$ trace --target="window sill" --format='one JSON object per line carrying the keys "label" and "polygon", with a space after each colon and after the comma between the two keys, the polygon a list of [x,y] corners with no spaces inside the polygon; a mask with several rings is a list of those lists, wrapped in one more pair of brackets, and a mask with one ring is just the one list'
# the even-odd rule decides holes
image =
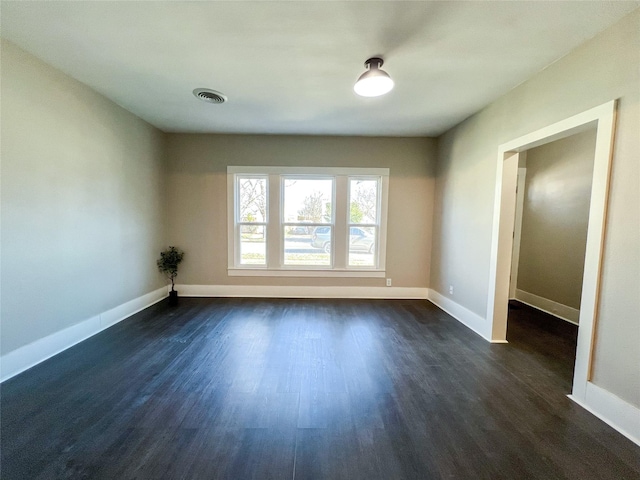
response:
{"label": "window sill", "polygon": [[385,270],[363,269],[358,270],[354,269],[344,270],[336,269],[280,269],[274,270],[251,268],[228,268],[228,276],[253,277],[293,277],[340,278],[350,277],[357,278],[384,278],[386,274]]}

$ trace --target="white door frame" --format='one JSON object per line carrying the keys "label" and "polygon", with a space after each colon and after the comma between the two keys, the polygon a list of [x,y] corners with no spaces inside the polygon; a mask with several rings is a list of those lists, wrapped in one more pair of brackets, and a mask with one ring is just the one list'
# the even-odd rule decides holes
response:
{"label": "white door frame", "polygon": [[[526,178],[527,169],[519,166],[517,175],[516,208],[514,220],[515,221],[513,239],[511,267],[509,294],[509,299],[516,299],[517,282],[519,269],[520,248],[522,231],[522,221],[523,213]],[[526,151],[520,153],[520,156],[526,156]]]}
{"label": "white door frame", "polygon": [[572,395],[578,400],[584,400],[591,377],[591,364],[598,305],[607,204],[616,115],[616,100],[604,104],[498,146],[498,152],[490,267],[490,275],[487,314],[491,329],[488,336],[493,342],[506,342],[506,335],[510,273],[511,269],[518,161],[520,152],[596,127],[597,131],[585,259],[576,359]]}

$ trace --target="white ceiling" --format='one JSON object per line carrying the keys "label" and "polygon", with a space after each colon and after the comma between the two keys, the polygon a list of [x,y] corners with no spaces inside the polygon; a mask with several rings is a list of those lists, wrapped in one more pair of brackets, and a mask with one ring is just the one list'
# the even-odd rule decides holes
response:
{"label": "white ceiling", "polygon": [[[639,1],[499,2],[398,2],[333,2],[329,1],[263,2],[132,2],[6,2],[1,2],[1,35],[89,86],[165,132],[207,132],[427,136],[438,135],[486,105],[640,6]],[[372,55],[383,55],[386,70],[396,82],[395,90],[383,97],[363,99],[353,94],[352,85],[364,69],[364,61]],[[199,101],[190,93],[197,87],[215,88],[228,96],[228,104],[214,105]]]}

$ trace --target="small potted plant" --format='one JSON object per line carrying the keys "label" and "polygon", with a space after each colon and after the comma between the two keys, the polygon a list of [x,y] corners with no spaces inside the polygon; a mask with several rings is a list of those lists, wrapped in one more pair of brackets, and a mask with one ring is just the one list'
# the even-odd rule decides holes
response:
{"label": "small potted plant", "polygon": [[160,257],[157,261],[158,270],[171,280],[171,290],[169,296],[169,304],[173,305],[177,304],[178,293],[174,288],[174,280],[178,272],[178,266],[184,258],[184,252],[173,246],[168,246],[170,247],[160,253]]}

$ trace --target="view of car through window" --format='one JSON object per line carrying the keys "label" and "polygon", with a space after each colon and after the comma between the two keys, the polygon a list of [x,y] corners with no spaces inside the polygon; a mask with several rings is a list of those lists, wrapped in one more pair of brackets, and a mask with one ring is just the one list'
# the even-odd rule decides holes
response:
{"label": "view of car through window", "polygon": [[[366,228],[352,227],[350,229],[350,234],[349,251],[354,252],[363,251],[368,253],[372,253],[375,247],[375,237],[369,232],[365,231]],[[315,230],[311,238],[311,247],[319,248],[328,253],[331,251],[331,236],[330,227],[318,227]]]}
{"label": "view of car through window", "polygon": [[[319,227],[292,227],[285,237],[285,252],[298,252],[301,254],[305,253],[310,256],[321,254],[330,255],[332,246],[332,227],[326,226]],[[350,227],[349,232],[349,250],[350,264],[354,266],[370,266],[375,265],[374,259],[375,251],[375,233],[371,227]]]}

